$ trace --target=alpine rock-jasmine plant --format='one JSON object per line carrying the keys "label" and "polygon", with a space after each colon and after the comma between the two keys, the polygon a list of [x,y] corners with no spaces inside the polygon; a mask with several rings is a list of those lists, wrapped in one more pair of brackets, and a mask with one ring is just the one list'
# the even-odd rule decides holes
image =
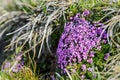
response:
{"label": "alpine rock-jasmine plant", "polygon": [[[74,16],[75,17],[70,17],[70,21],[65,24],[65,28],[63,33],[62,34],[60,39],[59,42],[57,50],[57,54],[58,60],[57,59],[58,66],[62,71],[62,73],[66,73],[65,70],[68,69],[70,71],[78,72],[80,75],[81,76],[85,76],[87,72],[92,72],[93,68],[92,69],[92,65],[96,59],[96,53],[93,49],[99,50],[99,52],[102,48],[101,43],[107,44],[107,35],[105,31],[103,35],[102,36],[102,41],[101,39],[98,43],[98,40],[101,34],[103,29],[102,26],[104,26],[103,24],[98,22],[94,23],[90,23],[92,22],[86,20],[85,17],[91,14],[89,10],[85,10],[82,14],[79,13]],[[103,60],[106,60],[109,56],[109,54],[104,53],[102,57]]]}

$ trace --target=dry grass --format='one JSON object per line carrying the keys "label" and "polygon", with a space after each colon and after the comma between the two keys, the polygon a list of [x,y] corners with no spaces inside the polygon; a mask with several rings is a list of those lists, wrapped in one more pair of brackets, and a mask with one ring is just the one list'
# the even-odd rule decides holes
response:
{"label": "dry grass", "polygon": [[[39,59],[43,46],[43,44],[46,42],[49,52],[52,54],[52,50],[51,52],[49,44],[48,42],[49,38],[48,36],[52,34],[54,30],[52,28],[52,23],[55,19],[59,20],[60,17],[64,15],[65,12],[64,12],[68,7],[68,5],[73,4],[65,1],[60,2],[62,1],[53,0],[51,1],[39,1],[41,2],[40,4],[35,0],[36,1],[32,1],[32,4],[28,4],[30,3],[24,1],[22,2],[16,1],[17,6],[20,7],[25,6],[26,8],[33,9],[30,11],[36,11],[36,13],[27,16],[25,12],[24,14],[24,11],[15,11],[9,12],[0,17],[0,24],[1,22],[0,31],[0,39],[2,39],[4,35],[4,37],[11,37],[9,41],[10,41],[10,45],[9,43],[6,47],[6,51],[15,50],[17,50],[18,47],[20,47],[20,51],[21,51],[26,47],[23,47],[27,44],[29,45],[29,49],[25,50],[24,53],[28,53],[29,51],[34,50],[34,52],[36,52],[35,49],[37,45],[40,45],[39,54],[38,52],[38,57]],[[37,8],[33,6],[32,8],[32,6],[33,2],[35,4],[39,4],[39,6]],[[45,9],[45,12],[42,10],[43,9]],[[45,7],[43,8],[43,3]],[[43,11],[40,11],[41,10]]]}
{"label": "dry grass", "polygon": [[[105,21],[106,26],[105,24],[103,32],[106,30],[107,30],[107,38],[109,43],[111,47],[111,53],[113,54],[109,59],[107,62],[105,67],[103,71],[101,72],[97,72],[101,74],[101,76],[107,80],[119,80],[120,78],[120,63],[119,65],[120,61],[120,9],[118,8],[110,7],[102,10],[105,11],[109,14],[107,14],[102,18],[101,19],[101,20],[111,15],[111,17],[106,23]],[[107,77],[109,78],[106,78]]]}

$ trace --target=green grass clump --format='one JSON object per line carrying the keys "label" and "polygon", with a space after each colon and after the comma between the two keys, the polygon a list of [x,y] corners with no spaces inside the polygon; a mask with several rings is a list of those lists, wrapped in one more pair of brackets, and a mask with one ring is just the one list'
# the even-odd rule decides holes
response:
{"label": "green grass clump", "polygon": [[38,77],[35,76],[33,72],[32,72],[30,68],[24,67],[20,72],[14,73],[11,72],[11,73],[2,72],[1,70],[0,74],[0,80],[39,80]]}

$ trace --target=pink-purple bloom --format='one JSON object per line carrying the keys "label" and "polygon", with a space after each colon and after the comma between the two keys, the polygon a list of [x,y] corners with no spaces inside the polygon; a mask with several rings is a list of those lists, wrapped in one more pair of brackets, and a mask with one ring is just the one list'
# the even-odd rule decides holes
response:
{"label": "pink-purple bloom", "polygon": [[81,67],[82,71],[85,71],[86,69],[86,65],[84,63]]}
{"label": "pink-purple bloom", "polygon": [[81,78],[84,79],[85,77],[85,75],[81,75]]}
{"label": "pink-purple bloom", "polygon": [[17,54],[19,55],[15,55],[15,59],[12,60],[18,61],[14,63],[10,62],[6,62],[3,66],[2,64],[2,70],[4,71],[8,71],[12,66],[12,72],[19,72],[22,68],[24,64],[24,61],[22,59],[22,53]]}
{"label": "pink-purple bloom", "polygon": [[89,63],[93,63],[93,59],[91,58],[90,58],[86,61]]}
{"label": "pink-purple bloom", "polygon": [[87,70],[90,72],[94,71],[93,70],[93,68],[89,67]]}
{"label": "pink-purple bloom", "polygon": [[95,55],[94,56],[95,52],[91,51],[89,55],[90,57],[94,57]]}
{"label": "pink-purple bloom", "polygon": [[107,60],[109,58],[110,54],[111,53],[107,53],[106,55],[105,53],[104,60]]}
{"label": "pink-purple bloom", "polygon": [[13,67],[12,72],[18,72],[22,69],[23,65],[22,63],[18,63],[14,65],[10,62],[6,62],[2,67],[2,70],[5,71],[9,70],[12,66]]}
{"label": "pink-purple bloom", "polygon": [[16,55],[15,59],[19,61],[22,60],[22,56],[23,54],[21,52],[17,55]]}
{"label": "pink-purple bloom", "polygon": [[91,13],[90,12],[89,10],[84,10],[83,14],[81,15],[86,16],[87,16]]}
{"label": "pink-purple bloom", "polygon": [[11,67],[11,63],[10,62],[6,62],[4,66],[4,69],[10,68]]}
{"label": "pink-purple bloom", "polygon": [[17,64],[16,64],[12,70],[12,72],[19,72],[22,68],[23,66],[19,63]]}

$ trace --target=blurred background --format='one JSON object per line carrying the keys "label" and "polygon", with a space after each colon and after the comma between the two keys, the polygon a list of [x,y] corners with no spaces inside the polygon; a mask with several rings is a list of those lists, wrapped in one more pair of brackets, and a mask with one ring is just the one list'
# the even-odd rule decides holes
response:
{"label": "blurred background", "polygon": [[0,15],[1,15],[6,12],[3,8],[12,1],[14,0],[0,0]]}

